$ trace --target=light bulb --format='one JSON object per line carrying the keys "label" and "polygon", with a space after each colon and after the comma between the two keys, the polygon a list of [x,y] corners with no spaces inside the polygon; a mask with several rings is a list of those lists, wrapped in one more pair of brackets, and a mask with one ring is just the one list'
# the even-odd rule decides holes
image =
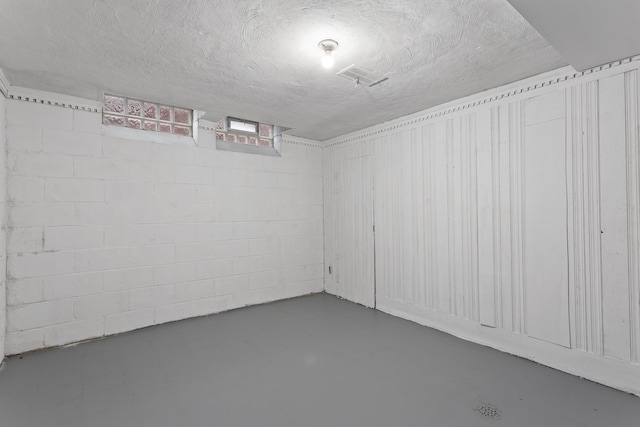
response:
{"label": "light bulb", "polygon": [[338,48],[338,43],[334,40],[330,39],[326,39],[321,41],[318,45],[324,52],[321,62],[322,66],[327,69],[331,68],[334,64],[334,59],[331,52]]}
{"label": "light bulb", "polygon": [[328,69],[332,67],[333,66],[335,61],[331,54],[331,50],[327,50],[326,49],[325,54],[322,58],[321,62],[323,67]]}

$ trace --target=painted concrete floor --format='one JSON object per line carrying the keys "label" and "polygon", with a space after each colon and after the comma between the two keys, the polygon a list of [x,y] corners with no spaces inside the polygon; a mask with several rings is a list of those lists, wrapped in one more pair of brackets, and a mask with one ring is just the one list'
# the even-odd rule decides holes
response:
{"label": "painted concrete floor", "polygon": [[[160,326],[92,342],[8,359],[0,375],[0,427],[63,427],[264,426],[385,426],[473,427],[492,426],[599,426],[640,426],[640,399],[633,396],[408,322],[322,293]],[[473,409],[488,403],[502,411],[499,419],[484,418]]]}

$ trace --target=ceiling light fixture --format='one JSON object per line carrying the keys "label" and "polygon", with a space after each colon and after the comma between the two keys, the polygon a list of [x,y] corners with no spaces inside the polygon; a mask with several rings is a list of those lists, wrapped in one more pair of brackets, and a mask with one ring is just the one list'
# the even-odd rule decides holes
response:
{"label": "ceiling light fixture", "polygon": [[334,40],[330,39],[326,39],[319,42],[318,47],[322,49],[324,52],[321,62],[324,68],[330,69],[334,64],[334,59],[332,56],[332,51],[336,50],[338,46],[338,42]]}

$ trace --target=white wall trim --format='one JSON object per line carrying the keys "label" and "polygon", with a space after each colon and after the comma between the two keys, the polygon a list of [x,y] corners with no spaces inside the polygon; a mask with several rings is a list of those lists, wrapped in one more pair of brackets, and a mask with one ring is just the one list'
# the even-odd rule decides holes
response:
{"label": "white wall trim", "polygon": [[570,66],[565,67],[516,82],[456,100],[387,122],[334,138],[323,141],[323,146],[328,147],[355,141],[375,135],[390,132],[436,118],[461,112],[476,107],[482,106],[489,103],[508,102],[518,98],[532,97],[531,92],[541,92],[551,86],[574,84],[573,80],[578,79],[593,80],[628,71],[638,65],[632,63],[640,61],[640,55],[638,55],[579,72]]}
{"label": "white wall trim", "polygon": [[531,360],[544,365],[640,396],[640,366],[623,363],[614,359],[600,357],[586,352],[573,350],[523,335],[502,330],[483,326],[475,322],[432,310],[417,307],[413,305],[379,296],[377,300],[377,309],[388,314],[418,323],[444,332],[465,340],[490,347],[511,354]]}
{"label": "white wall trim", "polygon": [[283,134],[282,138],[282,142],[286,142],[286,143],[306,146],[316,148],[322,148],[323,144],[319,141],[311,139],[299,137]]}
{"label": "white wall trim", "polygon": [[23,101],[60,107],[93,112],[102,112],[102,101],[94,101],[76,97],[21,87],[10,86],[7,97],[13,100]]}

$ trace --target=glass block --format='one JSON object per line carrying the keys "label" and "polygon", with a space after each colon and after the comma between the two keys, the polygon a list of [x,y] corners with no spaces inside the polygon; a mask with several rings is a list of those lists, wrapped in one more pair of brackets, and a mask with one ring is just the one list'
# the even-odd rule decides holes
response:
{"label": "glass block", "polygon": [[174,134],[179,135],[190,136],[190,128],[188,127],[174,125]]}
{"label": "glass block", "polygon": [[178,108],[175,108],[174,111],[174,122],[178,123],[187,124],[191,124],[191,115],[189,110],[182,109]]}
{"label": "glass block", "polygon": [[172,133],[171,124],[159,123],[159,131],[161,132]]}
{"label": "glass block", "polygon": [[160,120],[169,121],[171,121],[171,108],[166,106],[162,106],[162,104],[159,108],[160,116]]}
{"label": "glass block", "polygon": [[260,124],[259,129],[259,136],[262,137],[267,138],[271,138],[272,136],[272,125]]}
{"label": "glass block", "polygon": [[238,135],[237,138],[237,142],[239,143],[246,144],[247,142],[247,136],[243,135]]}
{"label": "glass block", "polygon": [[147,118],[153,119],[157,119],[157,112],[158,108],[156,104],[149,103],[145,103],[144,106],[144,117]]}
{"label": "glass block", "polygon": [[143,126],[144,130],[151,131],[157,131],[157,123],[153,121],[144,121]]}
{"label": "glass block", "polygon": [[261,146],[270,147],[271,145],[271,140],[262,138],[259,141],[259,145]]}
{"label": "glass block", "polygon": [[215,126],[216,131],[226,131],[225,126],[225,120],[223,120],[216,123],[216,128]]}
{"label": "glass block", "polygon": [[216,135],[216,140],[225,141],[225,134],[221,132],[217,132]]}
{"label": "glass block", "polygon": [[227,141],[230,142],[236,142],[236,135],[234,134],[227,134]]}
{"label": "glass block", "polygon": [[124,109],[125,101],[123,97],[119,97],[105,94],[104,97],[104,112],[112,112],[122,114],[124,113]]}
{"label": "glass block", "polygon": [[127,118],[127,126],[130,128],[137,129],[141,129],[141,120],[139,119]]}
{"label": "glass block", "polygon": [[122,126],[123,128],[125,125],[125,121],[124,117],[119,116],[115,116],[104,114],[103,117],[103,123],[106,125]]}
{"label": "glass block", "polygon": [[252,145],[258,145],[258,138],[254,137],[250,137],[248,141],[249,144]]}
{"label": "glass block", "polygon": [[128,113],[126,114],[133,116],[139,116],[141,115],[142,107],[142,103],[141,101],[133,100],[129,99],[131,100],[128,100]]}

